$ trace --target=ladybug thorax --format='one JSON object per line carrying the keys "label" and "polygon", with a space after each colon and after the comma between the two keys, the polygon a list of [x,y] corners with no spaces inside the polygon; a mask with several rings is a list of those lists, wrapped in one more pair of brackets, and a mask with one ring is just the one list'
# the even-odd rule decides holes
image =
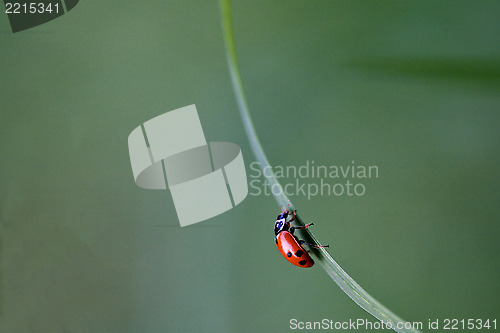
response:
{"label": "ladybug thorax", "polygon": [[289,230],[289,225],[286,221],[286,217],[283,217],[283,218],[276,220],[274,231],[275,231],[275,235],[278,235],[280,232]]}

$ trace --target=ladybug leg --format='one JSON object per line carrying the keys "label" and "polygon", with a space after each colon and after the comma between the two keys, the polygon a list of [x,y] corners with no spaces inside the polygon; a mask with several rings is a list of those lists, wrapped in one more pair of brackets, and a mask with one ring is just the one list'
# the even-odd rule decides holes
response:
{"label": "ladybug leg", "polygon": [[289,213],[292,214],[292,218],[287,222],[290,223],[294,221],[296,217],[296,210],[292,212]]}
{"label": "ladybug leg", "polygon": [[[289,232],[293,235],[295,230],[298,229],[305,229],[309,227],[315,223],[310,223],[308,224],[307,224],[303,226],[291,226],[289,230]],[[292,218],[292,220],[288,222],[290,224],[293,220]]]}
{"label": "ladybug leg", "polygon": [[296,229],[305,229],[311,226],[312,225],[314,225],[314,223],[309,223],[303,226],[299,226],[293,227]]}
{"label": "ladybug leg", "polygon": [[304,244],[309,246],[310,247],[318,249],[319,248],[325,248],[330,246],[328,245],[317,245],[304,242],[306,241],[300,240],[299,241],[299,245],[300,245]]}

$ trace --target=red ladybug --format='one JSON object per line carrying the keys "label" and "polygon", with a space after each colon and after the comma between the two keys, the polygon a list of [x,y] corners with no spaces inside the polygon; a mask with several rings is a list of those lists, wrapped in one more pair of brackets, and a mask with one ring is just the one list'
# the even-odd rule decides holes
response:
{"label": "red ladybug", "polygon": [[[317,248],[328,247],[328,245],[323,246],[306,243],[302,240],[300,240],[295,236],[293,234],[296,229],[304,229],[314,224],[312,223],[307,224],[304,226],[291,227],[291,222],[295,220],[296,211],[292,212],[285,210],[277,217],[274,230],[275,232],[275,241],[279,251],[289,262],[297,266],[306,268],[314,266],[314,261],[302,246],[303,243],[311,247]],[[292,218],[288,221],[286,221],[289,214],[293,214]]]}

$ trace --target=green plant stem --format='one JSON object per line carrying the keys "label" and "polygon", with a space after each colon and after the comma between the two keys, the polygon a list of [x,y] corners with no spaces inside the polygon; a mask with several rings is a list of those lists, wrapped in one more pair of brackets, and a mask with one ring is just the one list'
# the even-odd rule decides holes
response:
{"label": "green plant stem", "polygon": [[[224,34],[227,61],[234,91],[245,130],[249,140],[251,148],[262,170],[266,169],[268,171],[262,173],[272,188],[276,186],[281,187],[273,173],[268,170],[272,170],[259,140],[252,122],[239,71],[233,35],[231,15],[230,0],[220,0],[220,5],[222,13],[222,23]],[[338,286],[357,304],[369,313],[387,325],[391,325],[394,330],[398,332],[420,332],[412,328],[405,328],[405,324],[409,324],[388,309],[371,296],[342,269],[324,248],[312,250],[315,261],[320,263],[323,268]],[[282,190],[276,195],[273,190],[273,194],[282,211],[287,208],[291,210],[296,209]],[[301,236],[308,242],[315,244],[320,244],[309,229],[302,230]],[[304,221],[297,215],[296,221],[300,225],[304,225]]]}
{"label": "green plant stem", "polygon": [[[231,11],[229,1],[221,1],[221,5],[226,46],[226,52],[229,69],[237,102],[245,129],[247,135],[253,152],[261,167],[264,166],[269,165],[267,158],[261,145],[249,114],[249,110],[239,72],[232,30]],[[283,210],[288,205],[289,201],[283,190],[279,195],[275,195],[276,200]],[[273,173],[268,171],[264,174],[272,189],[276,186],[280,186],[276,178]]]}

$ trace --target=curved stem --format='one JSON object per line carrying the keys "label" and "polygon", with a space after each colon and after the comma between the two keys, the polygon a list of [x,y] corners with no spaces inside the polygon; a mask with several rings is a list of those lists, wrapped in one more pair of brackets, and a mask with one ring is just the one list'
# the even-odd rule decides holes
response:
{"label": "curved stem", "polygon": [[[262,173],[272,188],[276,186],[281,187],[273,173],[268,171],[272,170],[259,140],[252,122],[240,75],[235,48],[233,34],[231,16],[230,0],[220,0],[227,60],[233,87],[243,124],[250,143],[251,148],[262,170],[267,169]],[[398,332],[406,333],[419,332],[418,330],[411,327],[411,323],[406,322],[384,306],[369,294],[346,273],[336,262],[324,248],[318,249],[311,249],[315,259],[340,288],[357,304],[382,322],[388,327]],[[273,190],[273,194],[281,210],[285,210],[287,206],[292,210],[295,209],[283,190],[277,194]],[[319,243],[312,233],[307,229],[302,229],[302,236],[308,243],[319,244]],[[296,220],[299,225],[304,225],[303,220],[297,215]]]}
{"label": "curved stem", "polygon": [[[230,1],[221,1],[221,6],[225,41],[226,45],[226,53],[228,65],[236,98],[243,123],[247,135],[253,152],[261,167],[270,165],[256,133],[254,126],[249,114],[249,110],[241,79],[239,72],[232,29]],[[277,196],[275,193],[275,197],[283,211],[289,203],[289,200],[283,190]],[[264,173],[264,175],[272,188],[280,185],[272,172],[268,172],[272,169],[268,167],[268,171]]]}

